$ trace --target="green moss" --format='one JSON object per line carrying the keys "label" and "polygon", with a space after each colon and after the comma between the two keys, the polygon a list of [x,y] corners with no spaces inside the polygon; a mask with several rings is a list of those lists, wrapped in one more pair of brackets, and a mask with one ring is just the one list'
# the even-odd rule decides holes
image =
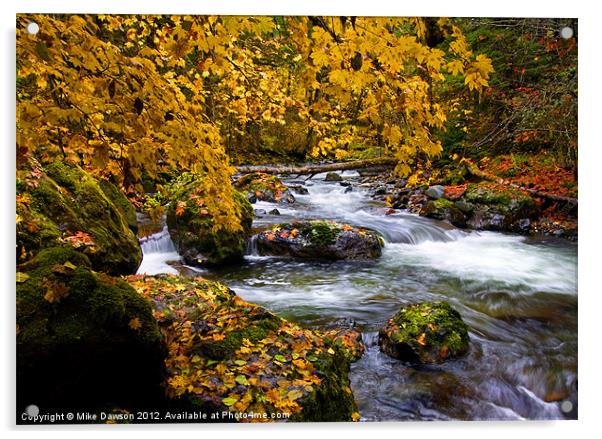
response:
{"label": "green moss", "polygon": [[137,224],[136,211],[132,204],[124,194],[112,183],[106,180],[99,180],[99,186],[105,195],[115,206],[119,211],[127,224],[133,231],[137,231]]}
{"label": "green moss", "polygon": [[290,420],[300,422],[343,422],[352,420],[352,415],[358,411],[348,376],[350,369],[350,363],[343,350],[337,346],[333,346],[334,355],[327,353],[320,355],[316,364],[319,370],[318,375],[321,380],[321,384],[301,402],[303,409],[300,414],[292,416]]}
{"label": "green moss", "polygon": [[[190,183],[183,188],[175,192],[167,210],[167,224],[173,241],[187,263],[197,265],[218,265],[233,262],[241,259],[246,249],[246,243],[249,236],[253,217],[253,210],[251,205],[241,193],[234,191],[233,196],[234,203],[239,215],[242,228],[236,231],[220,230],[214,230],[214,219],[210,212],[206,211],[201,212],[201,207],[190,197],[198,188],[202,188],[202,181],[198,180]],[[186,207],[180,215],[176,214],[177,202],[184,202]]]}
{"label": "green moss", "polygon": [[499,186],[493,187],[486,184],[470,184],[467,188],[464,198],[468,202],[490,205],[497,205],[503,207],[508,207],[513,202],[519,205],[533,205],[534,203],[532,198],[528,195],[518,190],[511,188],[507,188]]}
{"label": "green moss", "polygon": [[300,232],[305,236],[315,245],[333,245],[336,241],[337,235],[340,233],[341,229],[340,225],[321,220],[316,221],[312,221],[308,223],[309,227],[306,227]]}
{"label": "green moss", "polygon": [[429,363],[438,363],[450,357],[462,355],[467,352],[469,343],[468,330],[459,313],[446,302],[438,301],[436,302],[426,302],[407,306],[403,308],[389,321],[387,325],[380,333],[380,342],[386,353],[405,360]]}
{"label": "green moss", "polygon": [[[22,221],[17,226],[17,261],[20,263],[28,260],[42,249],[55,246],[76,246],[78,250],[89,257],[95,269],[113,274],[128,274],[136,270],[142,258],[140,247],[134,234],[128,227],[121,212],[103,192],[96,181],[88,174],[80,168],[68,166],[61,162],[55,162],[47,166],[46,173],[35,180],[35,184],[19,185],[18,196],[29,201],[23,201],[16,206]],[[67,238],[79,233],[87,234],[94,244],[70,243]]]}
{"label": "green moss", "polygon": [[[159,386],[163,368],[162,359],[165,354],[165,347],[157,323],[152,315],[150,303],[139,295],[123,280],[92,271],[87,257],[74,249],[62,247],[42,249],[36,257],[17,268],[28,276],[26,280],[17,284],[17,355],[20,395],[32,398],[34,393],[37,401],[44,402],[49,407],[74,407],[79,404],[101,404],[118,399],[138,398],[134,395],[123,395],[129,391],[140,392],[139,386]],[[150,377],[157,382],[142,382],[143,377]],[[52,390],[55,386],[60,389],[55,396]],[[134,319],[140,327],[131,327]],[[122,391],[115,388],[122,385]]]}
{"label": "green moss", "polygon": [[445,198],[440,198],[433,201],[434,205],[435,206],[437,210],[441,210],[451,208],[455,205],[454,204],[453,202]]}

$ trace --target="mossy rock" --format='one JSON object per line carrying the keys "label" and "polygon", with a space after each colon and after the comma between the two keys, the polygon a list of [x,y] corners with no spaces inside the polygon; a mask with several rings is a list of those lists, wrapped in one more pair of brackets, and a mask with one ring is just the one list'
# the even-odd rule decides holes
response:
{"label": "mossy rock", "polygon": [[338,182],[343,181],[343,179],[341,175],[335,172],[328,172],[325,177],[325,180],[323,181],[332,182]]}
{"label": "mossy rock", "polygon": [[434,364],[441,363],[449,359],[461,356],[467,353],[469,348],[469,339],[468,330],[459,313],[446,302],[442,301],[424,302],[403,307],[393,318],[389,319],[385,327],[379,331],[379,346],[383,352],[392,357],[410,363]]}
{"label": "mossy rock", "polygon": [[328,334],[302,328],[275,315],[261,307],[244,301],[225,285],[203,279],[161,275],[157,276],[130,276],[127,280],[143,296],[150,300],[164,337],[172,343],[166,363],[168,374],[165,384],[167,394],[173,403],[186,410],[202,409],[212,413],[289,413],[288,421],[350,421],[359,417],[348,377],[351,359],[357,355],[358,348],[348,348],[353,337],[343,338],[336,334]]}
{"label": "mossy rock", "polygon": [[135,233],[137,232],[137,220],[135,208],[125,195],[112,183],[103,179],[99,181],[99,186],[105,195],[115,206],[120,212],[128,227]]}
{"label": "mossy rock", "polygon": [[498,185],[491,183],[480,183],[478,184],[470,184],[462,198],[469,205],[473,207],[467,223],[471,228],[488,230],[525,232],[526,224],[540,216],[540,209],[533,198],[528,194],[522,191],[502,185]]}
{"label": "mossy rock", "polygon": [[461,227],[462,228],[466,226],[466,217],[462,210],[458,208],[454,202],[444,198],[437,199],[428,201],[426,205],[420,210],[420,215],[435,219],[447,221],[457,227]]}
{"label": "mossy rock", "polygon": [[107,196],[96,180],[81,168],[67,165],[62,162],[55,162],[44,168],[32,161],[29,169],[22,169],[18,172],[17,187],[17,263],[22,263],[30,259],[43,249],[56,246],[63,246],[75,248],[89,258],[94,269],[111,274],[130,274],[136,271],[142,259],[142,253],[137,239],[131,228],[133,209],[126,198],[115,189],[105,184],[112,196]]}
{"label": "mossy rock", "polygon": [[381,255],[384,242],[377,233],[369,229],[353,227],[345,224],[321,220],[303,221],[278,225],[257,235],[257,244],[259,253],[265,255],[287,256],[314,259],[337,260],[347,259],[352,260],[377,258]]}
{"label": "mossy rock", "polygon": [[271,202],[279,202],[294,203],[295,199],[288,186],[283,183],[278,177],[267,173],[255,172],[256,173],[247,174],[241,177],[234,182],[234,187],[245,194],[248,200],[254,202],[257,200]]}
{"label": "mossy rock", "polygon": [[251,205],[241,193],[234,191],[233,196],[234,204],[240,219],[240,230],[214,230],[215,220],[213,214],[203,205],[199,205],[198,200],[205,196],[202,180],[198,179],[183,186],[175,192],[166,212],[167,223],[170,235],[178,251],[188,265],[213,266],[231,263],[241,260],[246,249],[246,245],[250,232],[254,214]]}
{"label": "mossy rock", "polygon": [[112,406],[136,409],[149,408],[161,403],[163,396],[161,385],[165,374],[164,361],[167,351],[157,323],[152,314],[151,305],[123,280],[93,271],[89,258],[76,250],[64,247],[42,249],[35,258],[17,267],[16,307],[17,313],[17,401],[19,414],[28,404],[35,404],[47,411],[57,410],[72,411]]}

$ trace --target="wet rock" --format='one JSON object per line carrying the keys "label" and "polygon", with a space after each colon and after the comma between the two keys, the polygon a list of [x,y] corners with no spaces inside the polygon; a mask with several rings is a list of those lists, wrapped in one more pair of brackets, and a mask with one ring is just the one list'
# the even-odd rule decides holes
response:
{"label": "wet rock", "polygon": [[421,215],[431,218],[447,221],[457,227],[463,228],[466,227],[466,218],[463,212],[455,206],[455,203],[441,197],[440,199],[428,201],[424,207],[420,212]]}
{"label": "wet rock", "polygon": [[16,289],[17,328],[17,365],[18,407],[21,414],[25,405],[34,403],[47,410],[77,411],[83,408],[104,408],[114,406],[140,409],[156,407],[163,397],[164,361],[167,354],[167,349],[149,302],[143,298],[122,279],[93,271],[89,257],[75,250],[63,247],[54,247],[43,250],[32,260],[16,268],[20,274]]}
{"label": "wet rock", "polygon": [[375,189],[374,194],[375,195],[383,195],[387,194],[387,190],[386,186],[379,186]]}
{"label": "wet rock", "polygon": [[272,215],[281,215],[280,211],[277,209],[273,209],[269,211],[269,214]]}
{"label": "wet rock", "polygon": [[324,181],[331,182],[339,182],[343,181],[343,177],[339,174],[335,172],[328,172],[326,176]]}
{"label": "wet rock", "polygon": [[393,317],[389,319],[385,327],[379,331],[379,344],[381,351],[394,358],[411,363],[436,364],[466,354],[469,348],[468,328],[457,311],[452,308],[447,302],[439,301],[435,302],[426,302],[405,306]]}
{"label": "wet rock", "polygon": [[254,209],[253,211],[255,215],[256,216],[260,217],[266,215],[267,213],[265,209]]}
{"label": "wet rock", "polygon": [[344,191],[344,193],[349,193],[353,191],[353,190],[352,186],[347,186]]}
{"label": "wet rock", "polygon": [[354,227],[333,222],[321,221],[305,221],[278,225],[271,229],[257,234],[258,253],[265,255],[287,256],[314,259],[336,260],[345,259],[371,259],[381,256],[381,248],[384,244],[382,238],[373,231],[367,229]]}
{"label": "wet rock", "polygon": [[301,185],[288,185],[289,189],[293,191],[294,193],[298,194],[305,195],[309,194],[309,190],[305,187]]}
{"label": "wet rock", "polygon": [[444,187],[440,185],[435,185],[437,186],[432,186],[428,188],[425,192],[425,193],[429,198],[434,199],[439,199],[443,197],[445,188]]}
{"label": "wet rock", "polygon": [[294,203],[295,199],[288,186],[283,183],[277,176],[264,173],[257,172],[245,175],[237,179],[234,183],[234,187],[245,194],[248,200],[252,203],[257,200],[271,202],[279,202]]}
{"label": "wet rock", "polygon": [[33,160],[18,172],[24,172],[31,177],[17,178],[17,262],[22,263],[32,258],[44,248],[63,246],[73,248],[87,256],[95,270],[117,275],[135,273],[142,259],[142,253],[134,232],[136,219],[135,213],[129,201],[110,182],[104,182],[101,186],[97,180],[79,167],[66,165],[62,162],[54,162],[44,168]]}
{"label": "wet rock", "polygon": [[[246,249],[246,242],[250,234],[253,217],[253,210],[251,205],[243,194],[234,190],[233,198],[234,202],[241,213],[241,230],[221,230],[215,231],[213,227],[214,221],[212,213],[203,206],[199,206],[196,200],[204,196],[204,188],[201,180],[196,180],[182,185],[174,196],[167,209],[166,215],[169,232],[175,245],[186,264],[198,266],[227,264],[241,260]],[[175,207],[179,205],[183,210],[177,214]]]}
{"label": "wet rock", "polygon": [[209,413],[237,412],[275,413],[285,411],[291,414],[290,421],[349,421],[359,417],[348,377],[351,362],[360,356],[363,348],[358,331],[325,333],[302,328],[275,315],[261,307],[245,301],[223,284],[198,278],[194,279],[174,276],[148,277],[133,276],[127,279],[139,293],[150,300],[165,338],[173,341],[177,348],[172,350],[165,362],[168,372],[165,382],[166,395],[187,410],[202,408]]}
{"label": "wet rock", "polygon": [[339,184],[342,186],[347,187],[351,186],[351,182],[345,181],[341,181]]}

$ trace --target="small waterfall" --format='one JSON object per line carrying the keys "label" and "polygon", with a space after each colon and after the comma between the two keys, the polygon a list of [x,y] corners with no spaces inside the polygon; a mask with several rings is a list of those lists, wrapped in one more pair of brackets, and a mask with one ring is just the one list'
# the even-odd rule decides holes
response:
{"label": "small waterfall", "polygon": [[257,235],[252,235],[247,241],[247,243],[245,255],[252,256],[257,256],[259,255],[258,250],[257,239],[258,239]]}
{"label": "small waterfall", "polygon": [[168,262],[179,262],[181,258],[177,251],[173,242],[171,239],[167,225],[164,225],[163,229],[159,232],[139,239],[143,255],[143,259],[141,264],[137,271],[137,274],[146,274],[151,275],[167,273],[168,274],[178,274],[177,270],[168,264]]}
{"label": "small waterfall", "polygon": [[160,253],[172,253],[177,251],[173,242],[170,236],[167,225],[165,225],[161,231],[157,233],[141,238],[139,240],[143,253],[143,254]]}

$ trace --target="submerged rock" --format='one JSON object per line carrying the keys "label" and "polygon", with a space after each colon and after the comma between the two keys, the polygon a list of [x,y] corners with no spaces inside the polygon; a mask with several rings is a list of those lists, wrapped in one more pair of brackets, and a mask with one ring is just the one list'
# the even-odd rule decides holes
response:
{"label": "submerged rock", "polygon": [[291,189],[294,193],[302,195],[307,195],[309,194],[309,190],[305,187],[302,185],[288,185],[290,191]]}
{"label": "submerged rock", "polygon": [[115,274],[130,274],[136,271],[142,259],[142,253],[134,232],[136,220],[135,212],[127,199],[109,182],[100,183],[81,168],[68,165],[62,162],[55,162],[43,168],[33,160],[25,168],[18,171],[17,186],[17,262],[22,263],[30,259],[45,248],[60,246],[73,248],[87,256],[95,270]]}
{"label": "submerged rock", "polygon": [[87,256],[73,249],[62,247],[41,250],[34,259],[17,267],[16,305],[17,313],[17,362],[18,412],[22,413],[25,406],[35,404],[49,412],[53,410],[72,411],[113,406],[140,410],[157,406],[163,398],[164,362],[167,350],[157,323],[153,317],[150,304],[122,279],[95,272]]}
{"label": "submerged rock", "polygon": [[425,302],[403,307],[395,316],[388,320],[386,326],[379,331],[379,344],[381,351],[394,358],[411,363],[436,364],[466,354],[469,348],[469,341],[468,330],[459,313],[450,306],[448,302],[438,301],[436,302]]}
{"label": "submerged rock", "polygon": [[234,191],[233,196],[235,207],[239,213],[241,228],[237,230],[214,229],[214,215],[198,200],[204,198],[204,189],[201,178],[182,185],[173,195],[174,199],[168,205],[166,218],[170,235],[179,253],[187,264],[199,266],[227,264],[241,259],[246,249],[246,242],[249,237],[254,214],[252,206],[241,193]]}
{"label": "submerged rock", "polygon": [[280,211],[277,209],[275,208],[271,210],[268,213],[271,215],[281,215]]}
{"label": "submerged rock", "polygon": [[372,259],[380,256],[384,244],[382,238],[375,232],[371,230],[328,221],[319,220],[315,221],[305,221],[276,225],[271,229],[257,234],[258,249],[260,254],[298,257],[314,259],[338,260],[343,259]]}
{"label": "submerged rock", "polygon": [[257,200],[271,202],[278,202],[295,203],[295,198],[289,189],[277,176],[259,172],[255,172],[241,177],[234,182],[234,187],[243,192],[249,201],[253,203]]}
{"label": "submerged rock", "polygon": [[[302,328],[278,317],[261,307],[244,301],[225,285],[199,278],[183,278],[172,276],[150,277],[132,276],[127,278],[137,291],[152,302],[164,337],[172,342],[166,363],[168,374],[165,384],[167,396],[189,410],[201,410],[211,413],[232,412],[232,422],[236,413],[289,413],[288,421],[356,421],[359,417],[348,377],[351,360],[357,357],[357,351],[348,351],[347,345],[354,345],[349,339],[355,340],[352,335],[327,334]],[[271,418],[248,418],[241,421],[272,422]]]}
{"label": "submerged rock", "polygon": [[343,177],[339,174],[335,172],[328,172],[325,177],[324,181],[331,182],[339,182],[343,181]]}

